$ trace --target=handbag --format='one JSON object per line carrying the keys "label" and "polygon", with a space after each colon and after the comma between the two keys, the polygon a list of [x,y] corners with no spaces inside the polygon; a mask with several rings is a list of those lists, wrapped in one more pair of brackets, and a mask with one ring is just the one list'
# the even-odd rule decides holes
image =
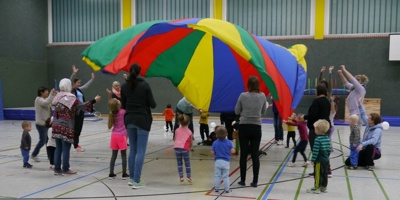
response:
{"label": "handbag", "polygon": [[49,119],[46,119],[45,123],[45,127],[48,128],[50,128],[52,125],[51,121],[51,117],[47,118]]}
{"label": "handbag", "polygon": [[52,116],[52,111],[50,108],[50,114],[49,118],[45,120],[45,126],[46,128],[50,128],[52,125],[52,118],[51,120]]}

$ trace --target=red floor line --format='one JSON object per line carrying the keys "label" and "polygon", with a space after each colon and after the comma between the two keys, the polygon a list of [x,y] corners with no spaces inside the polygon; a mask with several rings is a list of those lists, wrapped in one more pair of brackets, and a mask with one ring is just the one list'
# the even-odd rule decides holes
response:
{"label": "red floor line", "polygon": [[233,198],[244,199],[256,199],[256,197],[250,197],[238,196],[224,195],[211,194],[208,196],[212,196],[225,197]]}

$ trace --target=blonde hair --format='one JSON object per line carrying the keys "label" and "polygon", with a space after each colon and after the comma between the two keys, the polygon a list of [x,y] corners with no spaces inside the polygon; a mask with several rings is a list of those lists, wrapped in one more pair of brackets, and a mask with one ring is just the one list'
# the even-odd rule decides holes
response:
{"label": "blonde hair", "polygon": [[358,115],[354,114],[352,114],[351,116],[350,114],[349,120],[351,121],[358,122],[359,118]]}
{"label": "blonde hair", "polygon": [[329,130],[330,126],[329,122],[327,120],[321,119],[319,120],[318,120],[314,123],[315,131],[316,129],[315,133],[319,135],[323,135],[324,134]]}
{"label": "blonde hair", "polygon": [[366,75],[362,74],[363,75],[357,75],[354,77],[358,80],[360,80],[360,83],[365,84],[367,84],[369,81],[368,77]]}
{"label": "blonde hair", "polygon": [[190,122],[190,120],[189,116],[184,114],[180,114],[178,118],[179,122],[180,125],[184,126],[188,126]]}
{"label": "blonde hair", "polygon": [[222,140],[226,139],[227,133],[227,129],[223,126],[218,126],[218,129],[215,130],[216,135],[218,139]]}
{"label": "blonde hair", "polygon": [[22,128],[24,129],[29,126],[31,126],[31,122],[27,121],[23,121],[21,125]]}
{"label": "blonde hair", "polygon": [[114,81],[112,84],[113,89],[116,85],[120,85],[121,84],[117,81]]}
{"label": "blonde hair", "polygon": [[117,114],[120,109],[119,106],[119,101],[115,98],[113,98],[108,101],[108,106],[110,113],[109,111],[108,123],[108,127],[110,130],[113,125],[114,125],[115,121],[115,114]]}

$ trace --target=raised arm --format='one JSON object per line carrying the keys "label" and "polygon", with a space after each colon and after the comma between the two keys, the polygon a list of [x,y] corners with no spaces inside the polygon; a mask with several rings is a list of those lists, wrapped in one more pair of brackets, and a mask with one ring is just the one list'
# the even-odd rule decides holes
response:
{"label": "raised arm", "polygon": [[325,65],[324,67],[323,65],[322,68],[321,68],[318,80],[320,81],[323,80],[323,74],[326,69]]}
{"label": "raised arm", "polygon": [[84,86],[79,87],[79,89],[84,90],[90,87],[90,86],[93,82],[93,81],[95,77],[93,72],[91,75],[91,79],[83,85]]}
{"label": "raised arm", "polygon": [[329,69],[328,82],[328,86],[327,90],[329,91],[327,91],[328,95],[327,97],[330,101],[332,94],[333,96],[332,92],[333,84],[332,75],[332,71],[334,68],[334,66],[330,66]]}

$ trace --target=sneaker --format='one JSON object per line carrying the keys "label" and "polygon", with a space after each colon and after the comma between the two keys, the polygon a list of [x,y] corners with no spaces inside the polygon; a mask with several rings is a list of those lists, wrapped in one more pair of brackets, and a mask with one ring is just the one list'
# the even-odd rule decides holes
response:
{"label": "sneaker", "polygon": [[182,176],[180,179],[181,184],[182,183],[184,182],[184,178]]}
{"label": "sneaker", "polygon": [[328,192],[327,187],[325,187],[321,186],[320,188],[320,192],[327,193]]}
{"label": "sneaker", "polygon": [[[135,180],[131,179],[130,180],[128,183],[129,186],[133,186],[134,181]],[[144,184],[144,182],[141,178],[140,183],[143,184]]]}
{"label": "sneaker", "polygon": [[192,184],[192,179],[188,177],[187,180],[188,183],[191,184]]}
{"label": "sneaker", "polygon": [[253,182],[249,184],[251,185],[251,186],[256,188],[257,187],[257,183]]}
{"label": "sneaker", "polygon": [[31,159],[35,161],[36,162],[40,162],[39,158],[36,156],[31,156]]}
{"label": "sneaker", "polygon": [[306,167],[307,166],[311,164],[309,163],[311,162],[307,161],[303,163],[302,166],[302,167]]}
{"label": "sneaker", "polygon": [[279,140],[277,143],[277,145],[280,145],[278,146],[283,145],[283,141]]}
{"label": "sneaker", "polygon": [[125,173],[123,173],[122,178],[122,180],[125,180],[130,177],[129,174]]}
{"label": "sneaker", "polygon": [[328,171],[328,178],[332,178],[333,174],[332,176],[332,171]]}
{"label": "sneaker", "polygon": [[242,186],[245,186],[246,185],[245,182],[239,181],[238,184]]}
{"label": "sneaker", "polygon": [[24,163],[23,168],[32,168],[34,166],[29,163]]}
{"label": "sneaker", "polygon": [[64,172],[62,172],[63,176],[65,173],[66,175],[70,175],[77,174],[77,172],[69,169],[68,171]]}
{"label": "sneaker", "polygon": [[289,162],[287,166],[290,167],[294,167],[295,165],[295,163],[291,162],[290,163]]}
{"label": "sneaker", "polygon": [[356,170],[357,168],[357,166],[348,166],[347,168],[350,170]]}
{"label": "sneaker", "polygon": [[312,189],[307,189],[307,193],[320,194],[320,189],[310,188]]}
{"label": "sneaker", "polygon": [[86,149],[82,148],[79,144],[75,149],[76,152],[84,152],[85,150]]}
{"label": "sneaker", "polygon": [[116,174],[112,173],[110,174],[109,175],[108,179],[111,180],[115,178],[116,176]]}
{"label": "sneaker", "polygon": [[54,170],[54,175],[62,175],[62,171],[60,170]]}
{"label": "sneaker", "polygon": [[370,171],[374,171],[374,166],[368,166],[367,170]]}
{"label": "sneaker", "polygon": [[54,165],[50,165],[49,169],[54,170]]}
{"label": "sneaker", "polygon": [[147,186],[146,185],[142,183],[138,183],[134,182],[132,184],[132,188],[135,189],[143,188]]}
{"label": "sneaker", "polygon": [[231,193],[232,191],[232,189],[228,189],[230,190],[225,190],[225,193]]}
{"label": "sneaker", "polygon": [[219,193],[219,189],[215,189],[214,191],[215,193]]}

